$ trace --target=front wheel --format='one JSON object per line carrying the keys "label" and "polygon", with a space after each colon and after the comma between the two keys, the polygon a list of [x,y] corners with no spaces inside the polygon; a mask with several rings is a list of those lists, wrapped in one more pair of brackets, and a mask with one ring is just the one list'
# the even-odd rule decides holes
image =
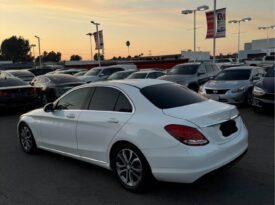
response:
{"label": "front wheel", "polygon": [[115,174],[118,180],[123,187],[128,190],[134,192],[141,191],[150,180],[150,169],[148,164],[145,158],[141,152],[134,146],[130,144],[126,144],[118,147],[115,151],[112,157],[112,167]]}
{"label": "front wheel", "polygon": [[34,139],[33,135],[30,129],[25,123],[21,123],[19,127],[19,138],[21,146],[24,152],[31,154],[35,152],[37,149],[36,143]]}

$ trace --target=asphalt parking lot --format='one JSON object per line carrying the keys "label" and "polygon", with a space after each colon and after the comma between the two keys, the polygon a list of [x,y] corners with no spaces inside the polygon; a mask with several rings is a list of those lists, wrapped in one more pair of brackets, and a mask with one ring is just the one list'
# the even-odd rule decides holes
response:
{"label": "asphalt parking lot", "polygon": [[19,115],[17,112],[9,115],[0,116],[0,205],[56,205],[107,204],[195,204],[262,204],[266,205],[270,204],[274,204],[274,116],[265,114],[255,114],[250,108],[240,108],[240,112],[247,127],[249,132],[249,151],[240,162],[233,167],[218,174],[206,177],[193,184],[179,184],[154,182],[151,188],[147,192],[140,194],[131,193],[123,189],[109,171],[83,162],[42,151],[35,155],[26,155],[21,149],[16,136],[16,126]]}

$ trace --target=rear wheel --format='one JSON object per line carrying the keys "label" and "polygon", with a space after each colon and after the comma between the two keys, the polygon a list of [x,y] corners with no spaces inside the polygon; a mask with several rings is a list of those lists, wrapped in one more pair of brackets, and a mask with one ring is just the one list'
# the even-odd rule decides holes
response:
{"label": "rear wheel", "polygon": [[121,185],[126,189],[134,192],[141,191],[150,180],[151,178],[151,174],[149,165],[142,153],[134,146],[130,144],[122,144],[117,147],[113,153],[112,158],[112,169]]}
{"label": "rear wheel", "polygon": [[36,143],[34,139],[33,135],[30,129],[27,124],[23,123],[21,123],[19,127],[19,138],[21,146],[24,152],[29,153],[29,154],[34,153],[37,149]]}

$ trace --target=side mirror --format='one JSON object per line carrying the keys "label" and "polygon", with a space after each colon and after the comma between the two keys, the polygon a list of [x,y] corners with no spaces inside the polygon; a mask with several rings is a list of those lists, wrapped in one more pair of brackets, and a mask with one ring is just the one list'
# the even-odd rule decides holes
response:
{"label": "side mirror", "polygon": [[49,103],[45,105],[43,109],[45,113],[46,112],[47,113],[55,111],[54,110],[54,104],[53,103]]}

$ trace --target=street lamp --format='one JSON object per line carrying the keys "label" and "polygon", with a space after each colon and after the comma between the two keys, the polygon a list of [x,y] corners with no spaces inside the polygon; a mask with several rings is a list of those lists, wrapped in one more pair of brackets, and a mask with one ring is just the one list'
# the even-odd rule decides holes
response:
{"label": "street lamp", "polygon": [[275,25],[271,25],[273,26],[262,26],[257,29],[262,30],[266,30],[267,38],[266,37],[267,41],[267,50],[269,47],[269,29],[275,29]]}
{"label": "street lamp", "polygon": [[42,63],[42,59],[40,45],[40,37],[39,37],[35,35],[35,38],[39,39],[38,40],[39,56],[39,68],[41,68]]}
{"label": "street lamp", "polygon": [[101,24],[97,23],[96,23],[93,21],[90,22],[96,26],[97,37],[97,41],[98,55],[97,53],[98,58],[99,68],[101,66],[100,51],[100,39],[99,37],[98,26]]}
{"label": "street lamp", "polygon": [[35,44],[31,44],[30,47],[30,55],[32,56],[33,54],[34,57],[34,61],[35,59],[34,47],[37,46]]}
{"label": "street lamp", "polygon": [[194,13],[194,46],[193,50],[195,54],[196,51],[196,28],[197,30],[196,25],[196,12],[199,11],[204,11],[209,9],[209,7],[205,5],[201,6],[200,6],[193,10],[185,10],[181,11],[181,14],[186,15]]}
{"label": "street lamp", "polygon": [[238,23],[238,57],[237,61],[239,64],[240,55],[239,50],[240,52],[240,26],[241,22],[247,22],[253,20],[249,17],[245,17],[247,18],[243,18],[238,20],[231,20],[227,22],[231,24],[233,23],[236,24],[234,23]]}
{"label": "street lamp", "polygon": [[92,45],[92,38],[93,34],[91,33],[87,33],[86,35],[90,36],[90,41],[91,55],[91,62],[93,60],[93,56]]}

